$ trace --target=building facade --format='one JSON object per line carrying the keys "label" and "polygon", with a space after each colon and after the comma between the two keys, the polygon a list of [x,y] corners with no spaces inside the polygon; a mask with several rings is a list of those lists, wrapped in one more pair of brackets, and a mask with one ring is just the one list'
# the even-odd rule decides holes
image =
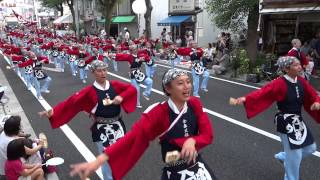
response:
{"label": "building facade", "polygon": [[[151,0],[153,7],[152,15],[151,18],[152,26],[151,28],[152,38],[159,38],[161,32],[164,27],[166,27],[167,31],[171,31],[174,39],[179,36],[183,38],[187,31],[192,31],[194,39],[201,46],[206,46],[210,42],[215,42],[217,38],[221,31],[210,21],[210,17],[205,8],[205,4],[204,0],[165,0],[163,1]],[[141,18],[141,27],[145,28],[144,23],[144,18]],[[139,31],[142,32],[142,29]]]}
{"label": "building facade", "polygon": [[291,40],[295,38],[299,38],[302,42],[310,42],[314,38],[316,33],[320,31],[320,2],[316,0],[260,0],[260,21],[258,29],[260,29],[264,44],[263,51],[274,53],[280,55],[285,55],[291,48]]}

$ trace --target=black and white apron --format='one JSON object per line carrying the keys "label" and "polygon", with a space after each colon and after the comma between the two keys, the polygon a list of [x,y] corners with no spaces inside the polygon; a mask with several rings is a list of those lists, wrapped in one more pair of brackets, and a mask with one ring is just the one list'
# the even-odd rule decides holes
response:
{"label": "black and white apron", "polygon": [[80,53],[79,55],[79,59],[77,64],[78,68],[85,68],[86,67],[85,58],[85,54],[84,53]]}
{"label": "black and white apron", "polygon": [[195,74],[200,75],[202,75],[204,73],[205,69],[205,68],[200,61],[197,60],[192,62],[192,67],[194,70]]}
{"label": "black and white apron", "polygon": [[126,131],[125,125],[124,124],[120,115],[121,111],[121,109],[120,105],[116,105],[112,104],[107,106],[103,105],[103,99],[107,98],[108,97],[112,100],[117,95],[115,91],[111,85],[110,85],[109,89],[105,91],[95,88],[98,96],[98,105],[95,114],[91,116],[93,116],[94,123],[91,128],[93,142],[97,142],[101,141],[104,147],[108,147],[110,145],[115,143],[119,138],[123,137]]}
{"label": "black and white apron", "polygon": [[34,75],[38,80],[42,80],[47,78],[48,76],[42,69],[42,63],[38,61],[33,63],[34,67],[33,66],[34,70]]}
{"label": "black and white apron", "polygon": [[146,78],[146,76],[140,69],[140,68],[142,64],[142,62],[140,62],[134,61],[130,66],[130,74],[129,72],[130,79],[135,79],[138,83],[142,83]]}
{"label": "black and white apron", "polygon": [[275,115],[275,122],[277,126],[277,131],[284,134],[287,134],[289,144],[291,149],[297,149],[305,147],[314,143],[314,139],[309,129],[306,125],[301,115],[301,111],[303,103],[304,91],[302,83],[298,79],[297,83],[292,83],[285,79],[287,86],[287,93],[286,98],[282,101],[276,103],[280,112]]}
{"label": "black and white apron", "polygon": [[[197,180],[216,180],[216,178],[211,170],[201,157],[201,155],[198,155],[195,164],[189,164],[184,160],[179,160],[173,163],[167,164],[163,169],[161,180],[190,180],[188,179]],[[193,136],[198,134],[198,126],[194,112],[189,105],[187,112],[183,114],[179,120],[174,126],[173,128],[166,133],[160,143],[161,144],[161,148],[163,161],[165,161],[165,157],[167,153],[173,151],[177,150],[177,151],[181,152],[181,148],[179,146],[169,143],[171,139]],[[177,116],[170,108],[170,114],[169,117],[171,124]]]}

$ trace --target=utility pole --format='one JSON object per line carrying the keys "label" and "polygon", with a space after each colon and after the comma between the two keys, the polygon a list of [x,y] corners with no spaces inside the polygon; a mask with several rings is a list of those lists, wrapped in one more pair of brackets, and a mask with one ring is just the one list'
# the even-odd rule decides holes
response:
{"label": "utility pole", "polygon": [[[38,11],[37,7],[38,9],[37,2],[36,0],[33,0],[34,12],[35,17],[36,19],[37,27],[41,28],[41,24],[40,19],[38,15]],[[32,17],[32,23],[34,19]]]}
{"label": "utility pole", "polygon": [[80,38],[79,34],[80,30],[79,32],[79,4],[78,0],[75,0],[75,18],[76,32],[76,36],[79,41],[79,36]]}

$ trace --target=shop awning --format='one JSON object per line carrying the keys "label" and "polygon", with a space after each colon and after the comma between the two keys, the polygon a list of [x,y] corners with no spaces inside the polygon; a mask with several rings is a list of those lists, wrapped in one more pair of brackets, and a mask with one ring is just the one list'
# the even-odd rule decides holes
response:
{"label": "shop awning", "polygon": [[112,23],[128,23],[133,22],[133,21],[135,17],[136,16],[117,16],[112,18]]}
{"label": "shop awning", "polygon": [[158,26],[168,26],[173,25],[178,26],[182,23],[185,22],[190,22],[191,20],[191,16],[170,16],[166,18],[157,23]]}
{"label": "shop awning", "polygon": [[[133,21],[135,18],[135,16],[117,16],[112,18],[112,23],[129,23],[133,22]],[[105,23],[105,19],[97,19],[97,23]]]}
{"label": "shop awning", "polygon": [[69,24],[73,23],[72,15],[70,14],[66,15],[65,15],[58,18],[53,21],[53,24]]}
{"label": "shop awning", "polygon": [[284,8],[264,8],[260,10],[260,14],[276,14],[291,13],[295,13],[312,12],[318,12],[320,11],[320,7],[318,6],[314,7],[300,7]]}

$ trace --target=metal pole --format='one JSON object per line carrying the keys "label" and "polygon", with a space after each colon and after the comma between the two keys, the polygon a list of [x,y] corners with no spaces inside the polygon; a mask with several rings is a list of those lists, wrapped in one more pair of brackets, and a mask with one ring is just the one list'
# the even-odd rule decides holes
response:
{"label": "metal pole", "polygon": [[79,5],[78,0],[75,0],[75,18],[76,32],[76,36],[78,40],[79,38]]}
{"label": "metal pole", "polygon": [[141,14],[138,14],[138,31],[137,29],[138,39],[140,36],[139,37],[140,30],[140,20]]}

